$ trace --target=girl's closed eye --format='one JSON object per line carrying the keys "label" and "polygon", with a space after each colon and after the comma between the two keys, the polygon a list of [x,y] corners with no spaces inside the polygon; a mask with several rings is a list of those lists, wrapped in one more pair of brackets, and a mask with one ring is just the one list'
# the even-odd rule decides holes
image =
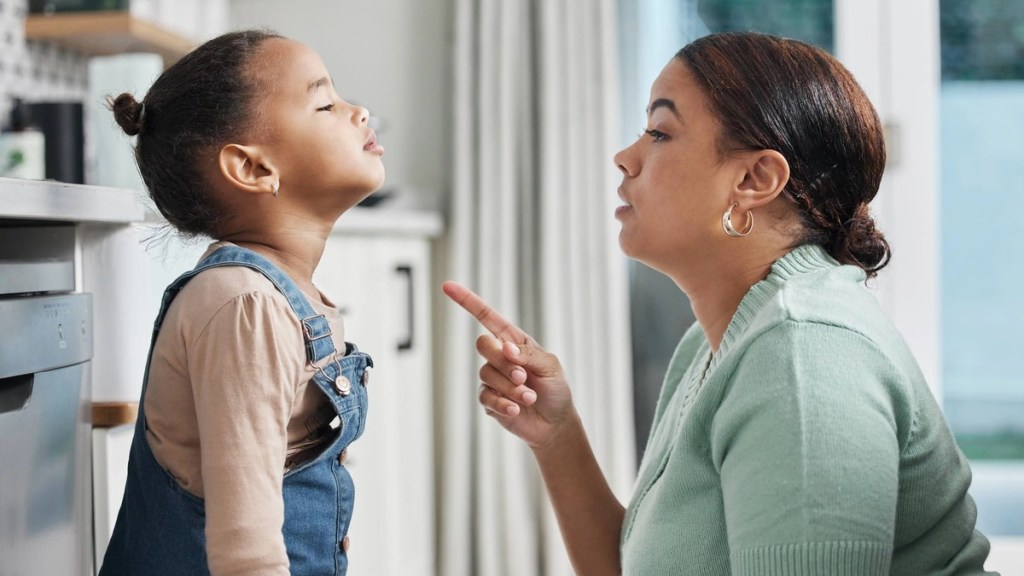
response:
{"label": "girl's closed eye", "polygon": [[317,111],[332,111],[335,105],[332,103],[321,107],[317,108]]}
{"label": "girl's closed eye", "polygon": [[668,138],[668,135],[660,131],[653,129],[645,129],[644,133],[652,138],[655,142],[659,142],[663,141]]}

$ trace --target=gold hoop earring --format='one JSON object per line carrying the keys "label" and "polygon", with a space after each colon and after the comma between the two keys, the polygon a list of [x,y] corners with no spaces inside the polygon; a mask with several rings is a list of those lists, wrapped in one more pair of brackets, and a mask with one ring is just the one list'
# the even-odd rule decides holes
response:
{"label": "gold hoop earring", "polygon": [[732,209],[739,205],[737,203],[732,203],[722,216],[722,224],[725,231],[730,237],[745,237],[751,233],[753,225],[753,215],[752,211],[747,211],[747,224],[744,231],[742,232],[737,231],[733,226],[731,219]]}
{"label": "gold hoop earring", "polygon": [[279,196],[279,183],[276,182],[272,184],[272,191],[273,195],[275,198]]}

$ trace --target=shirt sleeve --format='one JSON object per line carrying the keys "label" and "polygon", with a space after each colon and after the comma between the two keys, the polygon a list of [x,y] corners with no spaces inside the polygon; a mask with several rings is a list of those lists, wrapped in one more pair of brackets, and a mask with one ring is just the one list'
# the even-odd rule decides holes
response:
{"label": "shirt sleeve", "polygon": [[206,513],[207,557],[212,575],[288,575],[288,561],[283,535],[284,510],[282,481],[287,447],[287,426],[295,395],[296,375],[302,374],[305,361],[299,328],[287,305],[262,292],[239,295],[218,310],[189,347],[189,369],[198,421]]}
{"label": "shirt sleeve", "polygon": [[899,377],[884,355],[867,338],[847,329],[821,324],[787,321],[763,334],[751,345],[741,360],[712,427],[712,453],[721,478],[732,573],[737,576],[759,574],[810,574],[853,575],[888,574],[893,551],[900,451],[897,402],[893,395]]}

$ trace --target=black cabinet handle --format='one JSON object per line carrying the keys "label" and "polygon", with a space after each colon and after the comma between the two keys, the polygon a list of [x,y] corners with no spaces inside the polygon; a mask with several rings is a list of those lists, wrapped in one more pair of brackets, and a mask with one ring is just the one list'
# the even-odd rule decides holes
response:
{"label": "black cabinet handle", "polygon": [[415,324],[414,291],[412,267],[407,265],[400,265],[395,268],[396,273],[406,276],[407,284],[407,334],[406,338],[398,343],[397,347],[398,351],[407,351],[413,349],[413,343]]}

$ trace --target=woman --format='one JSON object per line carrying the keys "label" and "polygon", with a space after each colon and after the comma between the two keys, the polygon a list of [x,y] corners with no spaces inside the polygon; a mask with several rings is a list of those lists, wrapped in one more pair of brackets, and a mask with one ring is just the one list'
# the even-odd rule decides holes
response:
{"label": "woman", "polygon": [[827,53],[797,41],[745,33],[711,35],[686,45],[664,69],[651,88],[647,130],[614,159],[623,176],[616,216],[621,222],[620,245],[626,254],[670,276],[691,301],[697,321],[681,340],[668,369],[634,494],[627,509],[615,499],[596,463],[558,360],[465,288],[448,282],[443,290],[492,332],[476,342],[482,357],[480,401],[489,414],[532,446],[576,571],[584,575],[747,574],[980,574],[990,546],[975,528],[976,508],[967,493],[971,472],[910,352],[863,284],[889,262],[889,246],[868,212],[886,165],[882,129],[874,109],[849,72]]}

